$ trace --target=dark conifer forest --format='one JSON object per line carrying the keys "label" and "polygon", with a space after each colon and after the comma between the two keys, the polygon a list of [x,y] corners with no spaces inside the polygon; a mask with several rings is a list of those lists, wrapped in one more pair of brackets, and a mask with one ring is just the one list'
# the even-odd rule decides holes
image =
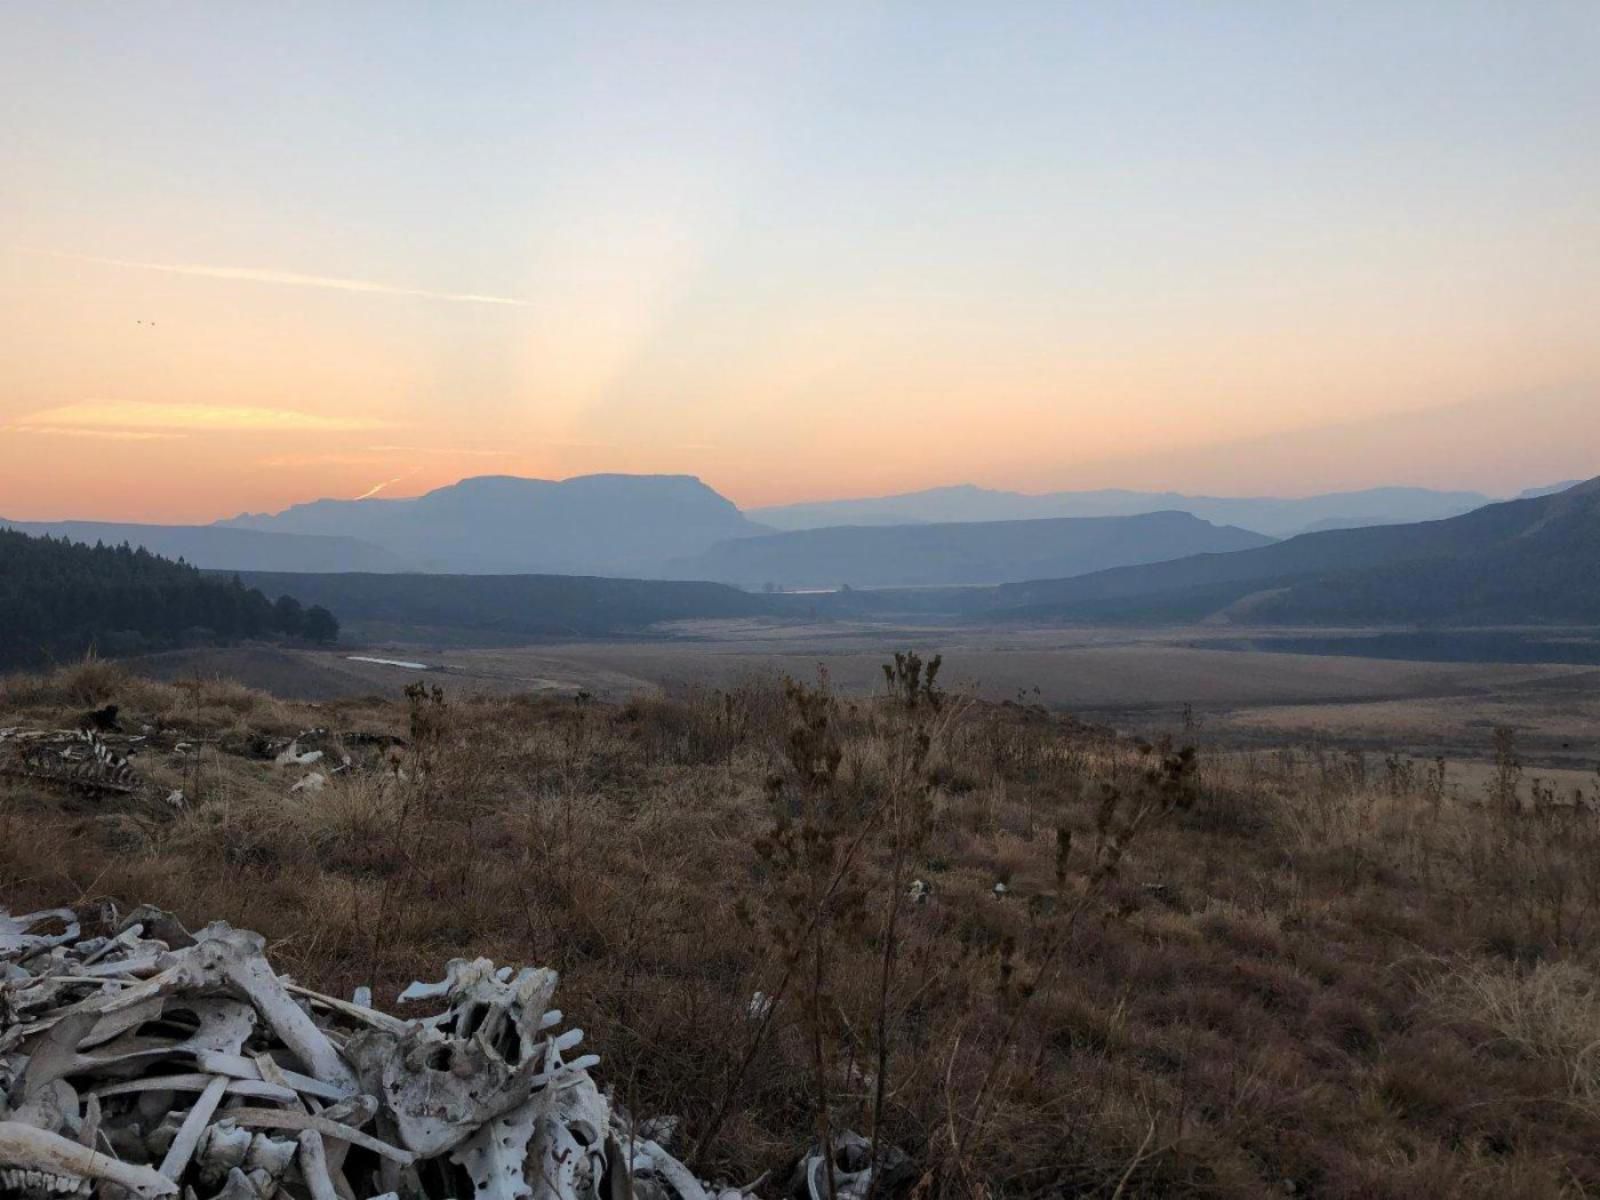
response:
{"label": "dark conifer forest", "polygon": [[104,655],[124,655],[185,645],[222,643],[246,639],[298,639],[326,643],[338,638],[338,622],[324,606],[304,607],[290,595],[274,600],[234,578],[209,576],[181,561],[175,562],[129,546],[88,545],[0,529],[0,667],[35,666],[79,656],[91,650]]}

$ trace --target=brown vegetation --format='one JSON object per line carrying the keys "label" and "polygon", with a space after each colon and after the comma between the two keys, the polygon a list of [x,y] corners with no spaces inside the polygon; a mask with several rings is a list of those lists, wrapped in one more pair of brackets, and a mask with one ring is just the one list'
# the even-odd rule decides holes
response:
{"label": "brown vegetation", "polygon": [[[975,703],[943,694],[923,664],[900,658],[877,699],[853,700],[774,678],[634,703],[463,697],[414,688],[409,700],[291,704],[224,683],[154,684],[97,663],[3,685],[0,726],[62,727],[86,708],[116,702],[124,727],[177,731],[134,761],[158,791],[183,789],[189,807],[50,791],[36,782],[0,782],[0,904],[12,907],[156,903],[195,923],[219,918],[265,932],[278,965],[324,992],[372,984],[382,1000],[452,955],[551,965],[562,972],[562,1002],[630,1111],[682,1115],[684,1152],[708,1175],[752,1179],[826,1133],[850,1128],[910,1153],[922,1194],[1540,1198],[1600,1191],[1600,818],[1591,797],[1560,796],[1524,777],[1509,736],[1491,789],[1458,795],[1448,769],[1317,753],[1209,754],[1131,742],[1032,707]],[[341,734],[402,735],[403,754],[360,757],[319,791],[301,790],[258,746],[317,726]]]}

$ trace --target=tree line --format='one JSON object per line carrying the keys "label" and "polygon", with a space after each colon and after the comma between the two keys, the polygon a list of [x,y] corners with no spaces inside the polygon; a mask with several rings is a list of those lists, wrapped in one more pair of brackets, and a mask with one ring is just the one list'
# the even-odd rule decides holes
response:
{"label": "tree line", "polygon": [[337,639],[339,626],[334,614],[320,605],[305,606],[289,595],[271,601],[258,589],[245,587],[238,577],[222,578],[207,575],[182,560],[173,561],[129,545],[86,544],[0,529],[0,666],[30,666],[80,655],[90,650],[115,656],[190,645],[223,643],[246,639],[298,639],[327,644]]}

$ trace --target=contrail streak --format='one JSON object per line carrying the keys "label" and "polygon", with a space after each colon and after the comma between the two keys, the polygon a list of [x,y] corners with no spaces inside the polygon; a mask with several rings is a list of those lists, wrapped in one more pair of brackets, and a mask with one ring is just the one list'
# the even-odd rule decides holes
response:
{"label": "contrail streak", "polygon": [[158,263],[44,250],[25,250],[25,252],[103,265],[196,277],[421,298],[450,302],[529,307],[532,303],[525,299],[474,293],[453,292],[401,287],[364,280],[322,276],[263,268]]}
{"label": "contrail streak", "polygon": [[363,500],[372,497],[387,487],[393,484],[401,481],[404,477],[398,477],[378,483],[360,495],[354,498],[356,500]]}

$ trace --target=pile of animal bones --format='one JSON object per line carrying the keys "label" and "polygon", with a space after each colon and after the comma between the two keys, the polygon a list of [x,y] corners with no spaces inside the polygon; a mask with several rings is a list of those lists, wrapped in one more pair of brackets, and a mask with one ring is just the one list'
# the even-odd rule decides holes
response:
{"label": "pile of animal bones", "polygon": [[[487,960],[451,960],[443,982],[410,985],[401,1001],[434,1003],[436,1014],[405,1020],[374,1008],[363,988],[351,1002],[313,992],[274,972],[259,935],[217,922],[191,936],[170,914],[146,907],[108,925],[107,936],[84,937],[71,909],[13,917],[0,907],[0,1196],[39,1200],[181,1196],[188,1200],[393,1200],[475,1196],[477,1200],[742,1200],[749,1189],[708,1187],[663,1147],[671,1122],[636,1122],[599,1090],[589,1074],[595,1056],[571,1056],[582,1031],[558,1032],[563,1015],[550,1007],[558,976],[551,970],[498,968]],[[791,1190],[815,1198],[864,1196],[869,1176],[861,1139],[850,1139],[830,1156],[808,1155],[797,1168]]]}
{"label": "pile of animal bones", "polygon": [[115,794],[135,798],[164,799],[169,806],[180,810],[187,804],[181,791],[161,789],[135,767],[134,761],[164,760],[172,767],[192,762],[200,748],[220,749],[243,758],[270,761],[276,768],[305,768],[288,790],[319,792],[330,778],[354,769],[382,768],[402,772],[396,752],[406,741],[396,736],[356,731],[334,734],[323,728],[305,730],[291,738],[255,734],[231,741],[186,737],[175,729],[142,725],[142,733],[128,733],[117,721],[117,706],[111,705],[84,715],[76,729],[48,729],[0,728],[0,777],[13,777],[93,794]]}

